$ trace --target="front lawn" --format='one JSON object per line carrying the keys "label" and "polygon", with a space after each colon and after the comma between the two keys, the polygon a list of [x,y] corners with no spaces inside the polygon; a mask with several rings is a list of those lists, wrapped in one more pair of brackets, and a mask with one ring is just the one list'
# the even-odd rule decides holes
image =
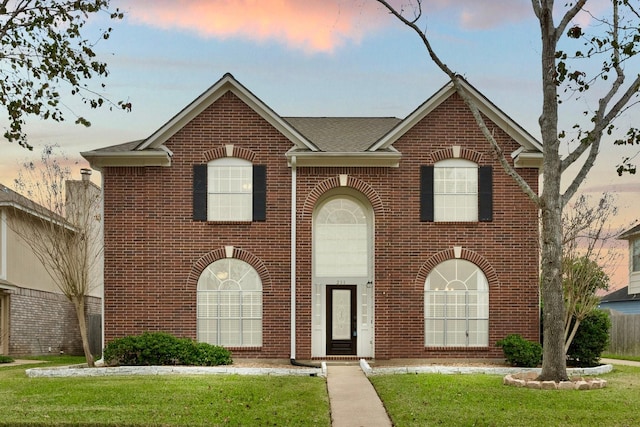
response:
{"label": "front lawn", "polygon": [[638,399],[640,395],[640,368],[616,365],[613,372],[600,376],[608,382],[607,387],[599,390],[578,391],[535,390],[503,386],[501,376],[487,375],[445,375],[441,374],[397,375],[385,375],[369,377],[381,398],[394,424],[399,427],[410,426],[572,426],[598,425],[603,426],[627,426],[640,425],[640,415]]}
{"label": "front lawn", "polygon": [[154,425],[171,426],[228,425],[326,426],[330,426],[330,413],[325,379],[316,377],[293,377],[220,375],[214,376],[147,376],[84,378],[27,378],[24,370],[38,365],[0,368],[0,425],[40,425],[44,426],[65,425],[145,426]]}

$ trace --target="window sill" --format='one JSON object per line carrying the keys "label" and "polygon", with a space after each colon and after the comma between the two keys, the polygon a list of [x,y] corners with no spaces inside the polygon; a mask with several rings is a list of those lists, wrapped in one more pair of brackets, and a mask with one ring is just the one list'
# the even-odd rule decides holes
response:
{"label": "window sill", "polygon": [[477,351],[489,351],[489,347],[487,346],[466,347],[462,346],[427,346],[424,351],[470,351],[468,352]]}
{"label": "window sill", "polygon": [[222,346],[226,349],[230,351],[262,351],[262,347],[260,346]]}

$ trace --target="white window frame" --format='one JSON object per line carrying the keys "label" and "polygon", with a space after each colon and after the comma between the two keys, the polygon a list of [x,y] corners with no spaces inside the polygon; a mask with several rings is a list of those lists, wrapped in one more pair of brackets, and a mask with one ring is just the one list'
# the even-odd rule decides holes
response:
{"label": "white window frame", "polygon": [[479,217],[478,208],[478,165],[468,159],[445,159],[434,164],[434,222],[477,222]]}
{"label": "white window frame", "polygon": [[253,216],[253,166],[251,162],[243,159],[232,157],[224,157],[208,162],[207,179],[207,221],[251,221]]}
{"label": "white window frame", "polygon": [[631,258],[631,273],[640,273],[640,236],[631,241],[630,244],[631,252],[630,250]]}
{"label": "white window frame", "polygon": [[251,265],[241,260],[233,258],[224,258],[211,263],[201,274],[197,286],[197,341],[228,347],[262,347],[262,283],[258,273]]}
{"label": "white window frame", "polygon": [[488,347],[489,295],[488,281],[481,269],[471,262],[460,259],[451,259],[438,264],[431,272],[425,281],[424,294],[424,309],[425,347]]}

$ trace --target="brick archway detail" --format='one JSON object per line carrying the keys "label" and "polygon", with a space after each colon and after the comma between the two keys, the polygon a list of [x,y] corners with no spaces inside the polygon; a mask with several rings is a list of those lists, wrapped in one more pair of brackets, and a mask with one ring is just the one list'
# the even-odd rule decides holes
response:
{"label": "brick archway detail", "polygon": [[356,190],[365,196],[371,205],[376,217],[384,218],[385,214],[384,208],[384,204],[378,193],[369,184],[362,180],[348,175],[346,186],[341,185],[339,176],[335,176],[327,179],[317,184],[308,194],[304,202],[302,209],[302,220],[308,215],[312,215],[314,209],[318,201],[322,195],[331,190],[338,188],[348,188]]}
{"label": "brick archway detail", "polygon": [[[483,159],[483,154],[479,152],[467,148],[461,147],[460,150],[460,154],[457,158],[471,161],[477,164],[481,163]],[[444,149],[438,150],[431,153],[430,154],[433,163],[444,160],[454,158],[453,148],[449,147]]]}
{"label": "brick archway detail", "polygon": [[452,248],[437,253],[430,257],[420,268],[415,281],[415,287],[423,291],[426,279],[435,266],[443,262],[452,259],[463,259],[472,263],[479,267],[485,275],[490,290],[495,289],[500,287],[498,277],[492,265],[483,257],[477,253],[468,249],[462,248],[461,255],[459,258],[455,257],[454,249]]}
{"label": "brick archway detail", "polygon": [[[226,250],[224,247],[212,251],[204,255],[193,264],[187,280],[187,286],[196,290],[198,280],[204,269],[214,262],[218,260],[227,258],[226,254]],[[269,273],[264,263],[257,257],[248,251],[234,247],[232,257],[236,259],[241,260],[252,266],[256,271],[261,279],[263,291],[271,289],[272,281]]]}
{"label": "brick archway detail", "polygon": [[227,156],[226,144],[221,146],[210,150],[203,153],[204,163],[214,160],[227,157],[233,157],[243,159],[249,161],[253,163],[256,156],[256,153],[248,149],[234,145],[233,150],[232,156]]}

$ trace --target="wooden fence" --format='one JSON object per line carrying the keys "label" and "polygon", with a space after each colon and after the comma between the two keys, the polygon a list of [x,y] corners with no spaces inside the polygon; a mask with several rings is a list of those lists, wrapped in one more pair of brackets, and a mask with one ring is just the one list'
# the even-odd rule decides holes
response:
{"label": "wooden fence", "polygon": [[640,356],[640,314],[626,314],[615,311],[609,310],[611,321],[610,342],[607,352],[618,355],[635,356]]}

